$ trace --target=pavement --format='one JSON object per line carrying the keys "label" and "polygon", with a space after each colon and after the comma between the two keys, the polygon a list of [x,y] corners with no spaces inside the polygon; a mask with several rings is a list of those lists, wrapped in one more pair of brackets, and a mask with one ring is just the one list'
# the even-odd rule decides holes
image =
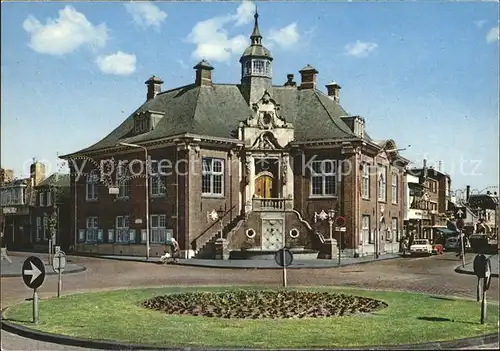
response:
{"label": "pavement", "polygon": [[[297,269],[288,271],[288,286],[332,286],[382,290],[393,290],[413,292],[444,296],[451,296],[476,300],[476,277],[465,274],[458,274],[454,272],[455,267],[460,264],[460,260],[452,253],[446,253],[442,256],[383,260],[366,264],[357,264],[328,269]],[[178,265],[163,265],[140,262],[113,260],[91,257],[67,256],[72,263],[86,267],[85,271],[65,276],[63,286],[63,294],[132,288],[161,286],[256,285],[270,287],[280,287],[282,283],[282,275],[280,270],[230,269],[214,269],[203,267],[189,267]],[[49,343],[21,337],[1,330],[2,350],[8,351],[19,350],[88,350],[88,348],[76,348]],[[3,308],[32,296],[32,290],[26,287],[21,279],[2,277],[0,306]],[[39,289],[40,297],[45,298],[57,296],[57,276],[49,275]],[[499,299],[499,279],[492,279],[490,288],[487,292],[488,300],[497,303]],[[489,345],[484,345],[471,348],[464,345],[460,349],[498,349],[498,341]],[[47,254],[37,254],[41,259],[47,259]],[[33,254],[25,253],[25,258]]]}
{"label": "pavement", "polygon": [[[499,277],[499,255],[498,254],[494,255],[485,255],[490,258],[491,264],[491,276],[494,277]],[[460,266],[459,266],[454,270],[458,273],[472,275],[477,275],[474,273],[473,264],[473,260],[475,256],[475,255],[471,258],[471,262],[466,263],[464,267]]]}
{"label": "pavement", "polygon": [[[21,256],[9,254],[9,258],[13,261],[10,264],[7,260],[2,260],[1,265],[1,277],[22,277],[22,267],[25,260],[28,256]],[[86,269],[84,266],[68,262],[62,274],[65,275],[65,274],[81,272]],[[53,275],[57,274],[53,271],[51,264],[50,266],[48,262],[48,258],[44,258],[43,260],[45,264],[45,271],[46,275]],[[31,254],[34,256],[40,257],[40,254]]]}
{"label": "pavement", "polygon": [[[225,260],[199,259],[194,258],[190,259],[180,259],[176,265],[187,266],[213,268],[240,269],[283,269],[273,260],[257,259],[247,260],[243,259],[233,260]],[[296,260],[286,268],[293,269],[303,269],[334,268],[339,267],[337,258],[332,260],[324,259],[302,260]],[[381,261],[391,259],[402,258],[401,254],[391,254],[383,254],[376,260],[373,255],[357,258],[341,258],[340,267],[365,263],[372,263],[376,261]],[[104,255],[94,256],[100,258],[126,261],[155,263],[159,265],[160,261],[159,257],[150,257],[148,261],[145,257],[128,256]]]}

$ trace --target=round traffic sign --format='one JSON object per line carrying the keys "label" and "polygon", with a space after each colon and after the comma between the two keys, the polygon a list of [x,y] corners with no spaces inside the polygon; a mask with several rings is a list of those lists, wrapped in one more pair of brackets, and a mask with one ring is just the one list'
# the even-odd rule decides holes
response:
{"label": "round traffic sign", "polygon": [[463,219],[459,219],[456,221],[456,225],[459,230],[461,230],[464,226],[464,221]]}
{"label": "round traffic sign", "polygon": [[342,227],[346,224],[346,220],[345,217],[339,216],[335,219],[336,226],[341,227]]}
{"label": "round traffic sign", "polygon": [[293,261],[293,255],[289,249],[285,248],[277,251],[275,255],[275,260],[278,265],[282,267],[287,267],[291,265]]}
{"label": "round traffic sign", "polygon": [[60,270],[61,274],[65,269],[67,260],[66,258],[66,254],[62,251],[58,251],[54,256],[53,258],[52,265],[53,271],[58,274]]}
{"label": "round traffic sign", "polygon": [[35,256],[29,256],[24,262],[22,268],[22,277],[24,282],[28,287],[32,289],[36,289],[41,286],[44,281],[45,277],[45,266],[43,262],[39,258]]}
{"label": "round traffic sign", "polygon": [[479,254],[474,258],[473,265],[474,272],[478,278],[485,278],[486,272],[486,264],[487,260],[486,256],[482,254]]}

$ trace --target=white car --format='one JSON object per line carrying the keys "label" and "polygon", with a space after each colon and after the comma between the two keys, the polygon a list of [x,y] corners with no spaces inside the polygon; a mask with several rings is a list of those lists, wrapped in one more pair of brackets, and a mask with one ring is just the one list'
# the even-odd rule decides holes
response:
{"label": "white car", "polygon": [[433,248],[428,239],[415,239],[410,247],[410,253],[412,256],[421,255],[432,255],[432,252]]}

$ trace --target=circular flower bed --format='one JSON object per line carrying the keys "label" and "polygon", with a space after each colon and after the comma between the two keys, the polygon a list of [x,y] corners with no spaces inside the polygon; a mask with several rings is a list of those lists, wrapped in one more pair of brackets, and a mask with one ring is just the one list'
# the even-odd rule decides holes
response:
{"label": "circular flower bed", "polygon": [[159,296],[143,302],[142,306],[153,310],[164,311],[168,314],[187,315],[223,318],[258,319],[266,318],[275,319],[281,318],[328,317],[342,316],[370,312],[386,307],[386,303],[377,300],[364,297],[324,292],[291,291],[242,290],[240,291],[214,292],[200,292],[173,294]]}

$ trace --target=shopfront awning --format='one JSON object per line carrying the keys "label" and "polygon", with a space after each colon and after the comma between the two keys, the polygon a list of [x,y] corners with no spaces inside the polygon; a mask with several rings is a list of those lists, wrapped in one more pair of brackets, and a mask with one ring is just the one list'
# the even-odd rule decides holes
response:
{"label": "shopfront awning", "polygon": [[456,234],[456,231],[451,230],[447,228],[436,228],[439,232],[445,235],[451,235]]}

